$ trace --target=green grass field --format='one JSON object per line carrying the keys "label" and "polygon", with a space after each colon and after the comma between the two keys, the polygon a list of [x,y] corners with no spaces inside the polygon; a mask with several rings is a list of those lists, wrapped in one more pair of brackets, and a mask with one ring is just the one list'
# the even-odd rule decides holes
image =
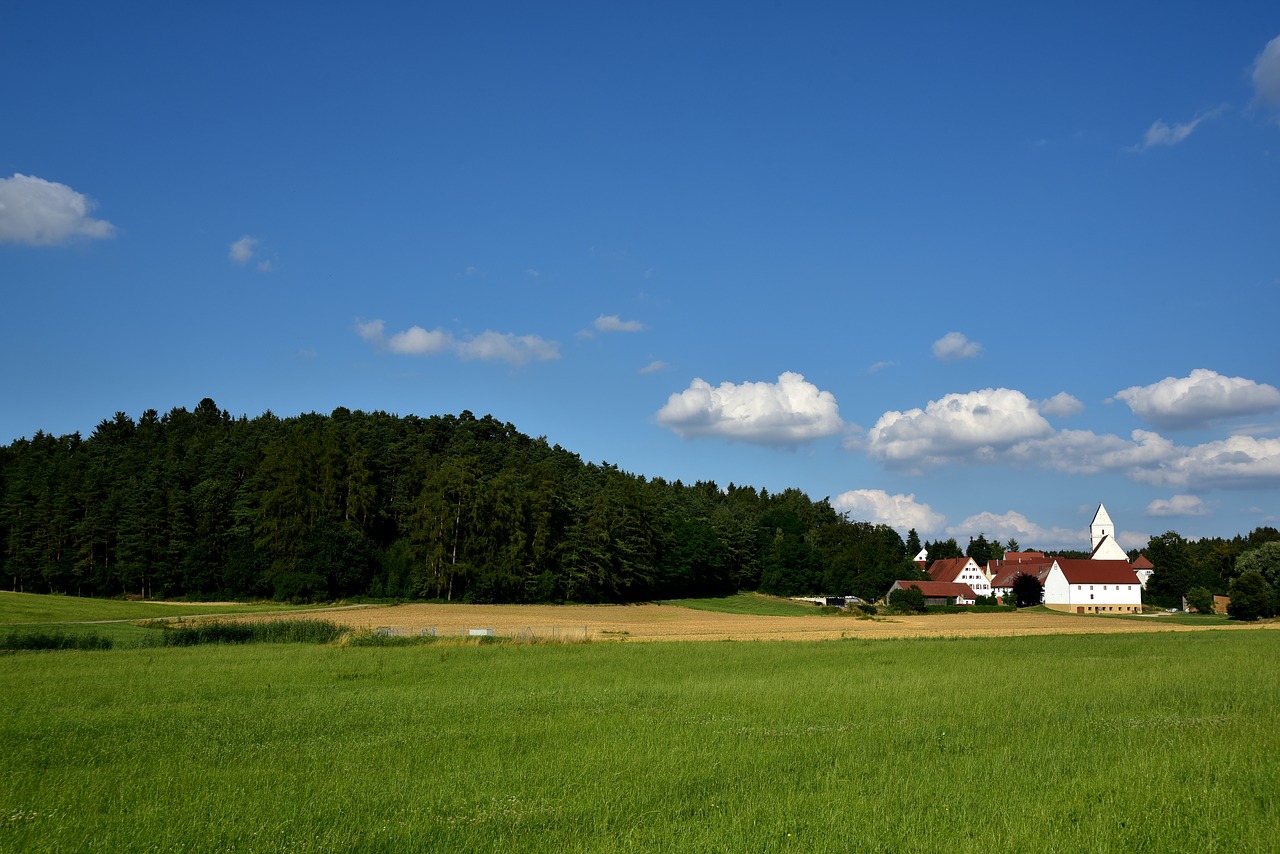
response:
{"label": "green grass field", "polygon": [[217,604],[112,600],[0,591],[0,625],[15,624],[56,624],[82,622],[124,621],[204,615],[224,615],[250,613],[268,613],[309,610],[304,607],[274,603],[248,604]]}
{"label": "green grass field", "polygon": [[0,654],[0,851],[1126,851],[1272,851],[1280,822],[1280,674],[1273,631],[952,640],[372,647],[274,644]]}

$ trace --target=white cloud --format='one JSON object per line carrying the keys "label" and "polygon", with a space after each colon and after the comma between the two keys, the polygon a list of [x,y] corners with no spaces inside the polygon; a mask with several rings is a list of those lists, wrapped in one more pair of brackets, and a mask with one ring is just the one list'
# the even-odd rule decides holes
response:
{"label": "white cloud", "polygon": [[1270,105],[1280,107],[1280,35],[1269,42],[1255,60],[1251,76],[1257,100]]}
{"label": "white cloud", "polygon": [[969,339],[960,332],[950,332],[933,343],[932,348],[933,356],[942,361],[951,361],[976,357],[981,353],[982,345]]}
{"label": "white cloud", "polygon": [[648,374],[659,372],[667,369],[669,366],[667,362],[660,360],[654,360],[644,367],[640,369],[639,373]]}
{"label": "white cloud", "polygon": [[1045,468],[1072,474],[1121,473],[1133,481],[1196,492],[1218,488],[1232,489],[1269,488],[1280,485],[1280,439],[1260,439],[1243,435],[1189,447],[1176,445],[1170,440],[1151,431],[1134,430],[1130,441],[1114,435],[1100,435],[1087,431],[1063,430],[1049,437],[1021,443],[1011,448],[1007,456],[1008,460],[1033,463]]}
{"label": "white cloud", "polygon": [[867,374],[875,374],[887,368],[896,366],[896,362],[892,361],[878,361],[870,366],[867,370]]}
{"label": "white cloud", "polygon": [[715,388],[701,379],[694,379],[687,390],[672,395],[656,416],[657,424],[672,430],[683,438],[718,437],[760,444],[793,444],[835,434],[843,427],[834,395],[807,382],[800,373],[786,372],[779,376],[777,383],[745,382],[739,385],[726,382]]}
{"label": "white cloud", "polygon": [[58,245],[76,238],[110,238],[116,234],[116,227],[109,222],[92,218],[87,214],[96,206],[89,198],[66,185],[16,173],[9,179],[0,179],[0,242],[11,242],[32,245]]}
{"label": "white cloud", "polygon": [[1169,377],[1149,386],[1134,386],[1118,392],[1115,397],[1125,402],[1135,414],[1165,429],[1182,429],[1199,427],[1216,420],[1280,409],[1280,392],[1275,387],[1239,377],[1226,377],[1208,369],[1196,369],[1186,378]]}
{"label": "white cloud", "polygon": [[871,457],[893,465],[920,469],[940,464],[950,458],[961,457],[989,458],[1019,442],[1050,434],[1052,429],[1030,400],[1019,391],[999,387],[961,394],[949,394],[937,401],[930,401],[925,409],[885,412],[868,432],[864,445]]}
{"label": "white cloud", "polygon": [[914,494],[904,494],[889,495],[886,491],[875,489],[861,489],[843,492],[832,500],[832,506],[839,512],[846,513],[853,519],[888,525],[903,534],[914,528],[919,533],[928,535],[941,530],[946,521],[946,516],[936,512],[927,504],[917,502]]}
{"label": "white cloud", "polygon": [[531,360],[545,361],[559,358],[559,345],[555,342],[533,335],[518,336],[513,334],[487,331],[470,338],[459,339],[442,329],[430,330],[416,325],[387,337],[382,319],[356,323],[356,330],[361,338],[379,348],[403,355],[426,356],[449,352],[464,360],[498,360],[519,365]]}
{"label": "white cloud", "polygon": [[384,335],[385,323],[381,320],[374,320],[365,322],[357,321],[356,326],[357,333],[366,341],[380,347],[385,346]]}
{"label": "white cloud", "polygon": [[1080,413],[1084,408],[1083,404],[1073,396],[1065,392],[1061,392],[1052,397],[1040,402],[1037,407],[1041,413],[1058,417],[1068,418]]}
{"label": "white cloud", "polygon": [[1226,439],[1188,448],[1182,448],[1155,467],[1141,469],[1130,473],[1131,479],[1155,485],[1197,491],[1218,488],[1228,489],[1273,488],[1280,486],[1280,439],[1260,439],[1248,436],[1233,436]]}
{"label": "white cloud", "polygon": [[231,244],[229,248],[229,258],[236,263],[243,265],[247,264],[254,257],[255,249],[259,241],[249,235],[245,235]]}
{"label": "white cloud", "polygon": [[387,347],[393,352],[406,355],[429,355],[443,352],[454,346],[454,340],[448,332],[437,329],[430,331],[415,325],[404,331],[393,334],[387,342]]}
{"label": "white cloud", "polygon": [[1159,499],[1151,501],[1145,510],[1146,516],[1159,517],[1201,516],[1208,515],[1209,509],[1202,499],[1193,495],[1175,495],[1168,499]]}
{"label": "white cloud", "polygon": [[1022,549],[1042,549],[1052,546],[1072,545],[1088,541],[1087,532],[1064,528],[1046,528],[1031,521],[1022,513],[1011,510],[1002,514],[997,514],[986,511],[970,516],[955,526],[947,528],[947,533],[954,537],[975,536],[982,533],[988,538],[1007,542],[1010,538],[1017,539]]}
{"label": "white cloud", "polygon": [[1221,105],[1209,111],[1199,114],[1189,122],[1177,124],[1171,126],[1161,120],[1155,121],[1147,131],[1142,142],[1127,149],[1136,152],[1142,152],[1155,147],[1166,146],[1172,146],[1182,142],[1204,121],[1214,118],[1222,113],[1227,109],[1227,105]]}
{"label": "white cloud", "polygon": [[596,318],[594,322],[595,329],[602,332],[638,332],[646,330],[645,324],[639,321],[622,321],[618,315],[602,316]]}
{"label": "white cloud", "polygon": [[1008,457],[1011,461],[1035,463],[1045,468],[1072,474],[1090,474],[1107,471],[1131,472],[1160,465],[1177,455],[1177,449],[1171,441],[1153,432],[1140,430],[1133,431],[1131,441],[1109,434],[1100,435],[1086,430],[1063,430],[1049,436],[1018,443],[1009,449]]}
{"label": "white cloud", "polygon": [[559,359],[559,348],[556,342],[547,340],[535,335],[518,336],[513,334],[486,331],[477,336],[457,343],[456,347],[459,357],[469,360],[500,360],[515,364],[522,364],[530,360],[543,361]]}

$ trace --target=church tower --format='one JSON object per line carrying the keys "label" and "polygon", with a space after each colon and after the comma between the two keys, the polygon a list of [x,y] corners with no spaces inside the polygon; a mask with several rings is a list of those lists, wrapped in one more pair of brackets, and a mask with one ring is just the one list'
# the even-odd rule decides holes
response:
{"label": "church tower", "polygon": [[1115,527],[1104,505],[1100,504],[1091,524],[1090,528],[1091,542],[1091,559],[1100,560],[1128,560],[1128,556],[1115,539]]}

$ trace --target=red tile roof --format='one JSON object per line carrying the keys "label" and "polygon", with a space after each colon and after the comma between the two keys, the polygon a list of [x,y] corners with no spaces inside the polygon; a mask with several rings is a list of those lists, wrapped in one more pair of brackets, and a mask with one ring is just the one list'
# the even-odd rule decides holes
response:
{"label": "red tile roof", "polygon": [[1154,569],[1154,566],[1144,554],[1140,554],[1132,563],[1131,565],[1133,569]]}
{"label": "red tile roof", "polygon": [[1017,576],[1023,574],[1035,577],[1043,584],[1053,565],[1053,558],[1034,562],[1010,563],[1000,562],[998,566],[988,565],[988,571],[995,569],[995,574],[991,580],[992,587],[1011,588]]}
{"label": "red tile roof", "polygon": [[934,582],[954,582],[968,564],[970,559],[964,556],[963,558],[941,559],[935,561],[930,565],[928,572]]}
{"label": "red tile roof", "polygon": [[906,589],[912,587],[918,588],[925,597],[958,597],[968,599],[975,599],[976,595],[968,584],[952,582],[903,580],[895,581],[891,589]]}
{"label": "red tile roof", "polygon": [[1060,558],[1056,561],[1069,584],[1129,584],[1138,585],[1140,582],[1127,560],[1108,560],[1064,559]]}

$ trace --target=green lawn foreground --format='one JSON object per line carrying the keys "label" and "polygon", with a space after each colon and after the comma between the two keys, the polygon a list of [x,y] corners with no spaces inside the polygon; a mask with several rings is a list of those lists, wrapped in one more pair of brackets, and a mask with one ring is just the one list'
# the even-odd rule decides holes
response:
{"label": "green lawn foreground", "polygon": [[1276,668],[1277,633],[1252,631],[948,640],[383,647],[261,645],[0,654],[0,851],[629,851],[1125,851],[1272,851],[1280,823],[1280,668]]}

